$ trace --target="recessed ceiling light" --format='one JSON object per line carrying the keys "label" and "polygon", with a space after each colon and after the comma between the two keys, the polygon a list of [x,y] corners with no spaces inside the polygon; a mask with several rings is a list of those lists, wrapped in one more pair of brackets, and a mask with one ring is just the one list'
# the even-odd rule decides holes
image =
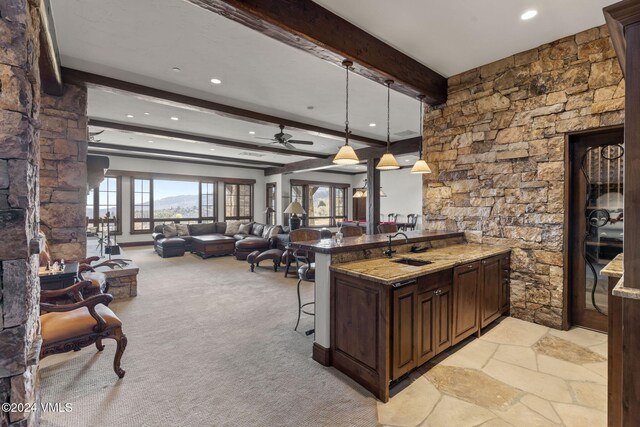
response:
{"label": "recessed ceiling light", "polygon": [[527,20],[531,19],[537,15],[537,10],[528,10],[521,15],[521,19],[523,20]]}
{"label": "recessed ceiling light", "polygon": [[143,114],[148,116],[149,115],[151,114],[148,112],[144,112]]}
{"label": "recessed ceiling light", "polygon": [[155,141],[152,140],[148,140],[148,143],[152,143]]}
{"label": "recessed ceiling light", "polygon": [[370,123],[369,122],[369,127],[376,127],[376,123],[372,123],[374,122]]}
{"label": "recessed ceiling light", "polygon": [[215,148],[211,148],[210,151],[215,151]]}
{"label": "recessed ceiling light", "polygon": [[212,82],[210,83],[217,84],[221,84],[222,82],[221,80],[214,78],[213,77],[210,81]]}
{"label": "recessed ceiling light", "polygon": [[172,70],[173,72],[177,72],[176,73],[181,71],[182,70],[178,67],[173,67]]}
{"label": "recessed ceiling light", "polygon": [[309,110],[312,110],[316,107],[312,106],[307,106],[308,111]]}
{"label": "recessed ceiling light", "polygon": [[405,159],[406,164],[407,163],[411,161],[409,159]]}
{"label": "recessed ceiling light", "polygon": [[180,119],[177,117],[173,116],[169,118],[172,120],[177,121]]}
{"label": "recessed ceiling light", "polygon": [[134,118],[134,116],[130,114],[127,114],[126,117],[129,118]]}
{"label": "recessed ceiling light", "polygon": [[254,135],[255,133],[255,131],[249,131],[249,134]]}

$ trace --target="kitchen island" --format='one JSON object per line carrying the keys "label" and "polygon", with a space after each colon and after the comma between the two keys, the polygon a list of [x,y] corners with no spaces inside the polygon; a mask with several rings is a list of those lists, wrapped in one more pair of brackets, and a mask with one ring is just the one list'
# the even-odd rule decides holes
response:
{"label": "kitchen island", "polygon": [[481,330],[509,310],[509,248],[467,243],[462,233],[439,233],[416,231],[392,239],[390,247],[395,251],[390,258],[383,253],[390,248],[387,234],[344,239],[342,246],[330,240],[315,242],[300,242],[291,246],[316,252],[316,338],[313,351],[313,359],[327,366],[332,365],[363,385],[382,401],[389,400],[389,385],[444,350]]}

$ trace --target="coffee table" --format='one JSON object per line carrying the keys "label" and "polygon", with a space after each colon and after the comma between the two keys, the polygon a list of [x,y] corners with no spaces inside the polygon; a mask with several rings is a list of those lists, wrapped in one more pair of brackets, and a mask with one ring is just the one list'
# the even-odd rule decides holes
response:
{"label": "coffee table", "polygon": [[235,239],[232,237],[219,235],[213,236],[203,235],[205,236],[192,236],[192,244],[193,252],[204,259],[212,256],[233,254],[235,249]]}

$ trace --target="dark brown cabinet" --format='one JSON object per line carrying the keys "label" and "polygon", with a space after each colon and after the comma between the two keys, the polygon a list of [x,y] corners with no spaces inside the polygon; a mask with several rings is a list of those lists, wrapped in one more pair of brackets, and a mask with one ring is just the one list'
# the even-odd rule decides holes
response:
{"label": "dark brown cabinet", "polygon": [[480,327],[479,308],[479,294],[481,275],[481,264],[480,261],[462,265],[454,268],[453,275],[453,331],[452,344],[455,344],[470,336],[478,331]]}
{"label": "dark brown cabinet", "polygon": [[480,330],[509,309],[509,256],[505,255],[478,261],[419,277],[401,284],[385,285],[335,272],[331,275],[331,363],[335,367],[363,385],[385,403],[389,397],[389,384],[418,367],[448,348]]}
{"label": "dark brown cabinet", "polygon": [[415,283],[395,289],[393,295],[393,336],[392,379],[396,379],[415,368],[421,365],[451,345],[451,282],[452,274],[450,269],[418,278]]}
{"label": "dark brown cabinet", "polygon": [[501,273],[501,257],[493,257],[482,261],[482,272],[480,286],[481,303],[480,314],[480,327],[483,328],[499,317],[502,311],[502,302],[501,298],[502,292]]}

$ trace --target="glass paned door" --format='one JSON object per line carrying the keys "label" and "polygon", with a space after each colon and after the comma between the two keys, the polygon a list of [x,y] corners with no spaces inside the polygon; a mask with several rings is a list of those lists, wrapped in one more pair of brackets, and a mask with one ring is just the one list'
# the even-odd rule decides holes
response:
{"label": "glass paned door", "polygon": [[623,136],[621,132],[579,137],[572,146],[572,180],[571,239],[573,246],[570,253],[572,268],[571,282],[573,298],[573,310],[572,319],[575,324],[603,331],[607,331],[608,293],[608,277],[601,274],[602,269],[623,250],[623,229],[624,153]]}

